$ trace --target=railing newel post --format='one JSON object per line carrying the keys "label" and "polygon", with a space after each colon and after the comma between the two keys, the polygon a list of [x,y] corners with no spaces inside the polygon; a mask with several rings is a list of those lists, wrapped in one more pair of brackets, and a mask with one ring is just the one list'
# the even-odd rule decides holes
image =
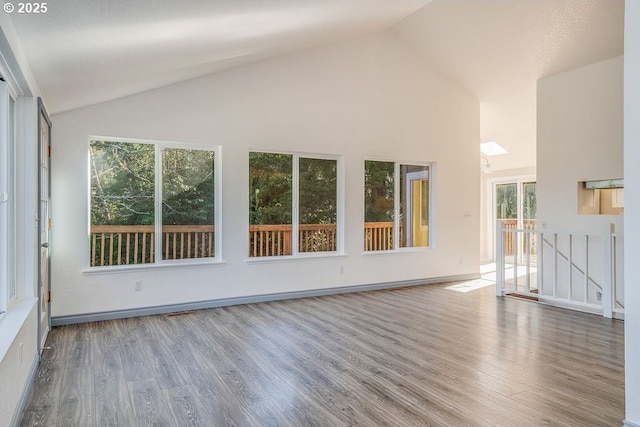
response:
{"label": "railing newel post", "polygon": [[505,280],[505,270],[504,231],[504,225],[502,221],[496,221],[496,236],[495,234],[496,241],[496,295],[500,297],[504,296]]}

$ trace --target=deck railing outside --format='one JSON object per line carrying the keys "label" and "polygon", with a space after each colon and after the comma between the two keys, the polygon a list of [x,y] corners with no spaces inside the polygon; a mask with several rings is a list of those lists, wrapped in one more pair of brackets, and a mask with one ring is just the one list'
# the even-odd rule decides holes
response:
{"label": "deck railing outside", "polygon": [[[155,263],[155,227],[151,225],[93,225],[91,229],[91,266],[105,266]],[[162,259],[189,259],[211,257],[215,255],[214,241],[215,231],[213,225],[168,225],[162,227]],[[249,225],[249,256],[256,257],[292,255],[292,227],[289,223],[275,225]],[[298,252],[337,251],[337,233],[336,224],[299,224]],[[364,247],[365,251],[392,250],[394,245],[393,222],[366,222],[365,226]]]}
{"label": "deck railing outside", "polygon": [[[91,229],[91,266],[105,266],[154,263],[155,259],[155,227],[151,225],[93,225]],[[214,256],[214,225],[164,225],[162,236],[162,252],[163,259],[184,259],[201,258]]]}
{"label": "deck railing outside", "polygon": [[[504,250],[506,256],[513,256],[515,251],[514,239],[515,233],[504,233]],[[522,252],[534,256],[536,255],[537,241],[536,242],[537,234],[531,233],[528,242],[521,241],[523,245],[527,242],[530,246],[527,248],[522,247]],[[505,230],[514,230],[518,228],[517,219],[505,219],[499,220],[503,225]],[[537,219],[525,219],[522,221],[523,229],[528,230],[535,230],[537,226]]]}

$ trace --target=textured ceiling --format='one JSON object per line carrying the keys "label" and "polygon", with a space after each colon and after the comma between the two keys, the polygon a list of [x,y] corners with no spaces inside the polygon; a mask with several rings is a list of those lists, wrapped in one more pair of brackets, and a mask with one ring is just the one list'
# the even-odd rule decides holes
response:
{"label": "textured ceiling", "polygon": [[509,154],[490,158],[494,170],[535,166],[536,118],[536,82],[539,78],[623,54],[623,0],[182,0],[54,0],[44,15],[10,15],[50,112],[55,113],[155,88],[271,57],[390,28],[436,68],[465,87],[480,100],[481,132],[478,140],[495,140],[509,150]]}

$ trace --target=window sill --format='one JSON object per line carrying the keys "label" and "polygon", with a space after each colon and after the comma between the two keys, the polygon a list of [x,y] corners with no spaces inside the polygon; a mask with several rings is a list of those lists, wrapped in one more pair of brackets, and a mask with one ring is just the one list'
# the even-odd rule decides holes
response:
{"label": "window sill", "polygon": [[314,253],[293,255],[281,256],[274,256],[254,257],[246,259],[245,262],[247,264],[256,264],[267,263],[276,262],[274,263],[293,261],[304,261],[323,260],[337,258],[343,258],[348,255],[344,253],[329,252],[331,253]]}
{"label": "window sill", "polygon": [[413,253],[427,252],[434,247],[408,247],[406,248],[402,248],[394,250],[370,251],[362,252],[362,256],[366,257],[370,256],[391,255]]}
{"label": "window sill", "polygon": [[29,315],[34,308],[37,302],[37,298],[22,298],[13,304],[4,315],[0,319],[0,362],[3,360],[26,321]]}
{"label": "window sill", "polygon": [[181,269],[185,268],[218,266],[227,263],[222,260],[210,260],[208,261],[168,262],[153,264],[124,265],[116,266],[92,267],[81,270],[82,274],[87,275],[91,275],[114,274],[131,272],[160,270],[171,269]]}

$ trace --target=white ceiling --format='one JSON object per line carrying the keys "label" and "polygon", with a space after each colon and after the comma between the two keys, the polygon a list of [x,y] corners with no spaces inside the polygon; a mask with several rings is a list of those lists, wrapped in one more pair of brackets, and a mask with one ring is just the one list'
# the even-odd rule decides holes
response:
{"label": "white ceiling", "polygon": [[51,113],[58,112],[159,87],[308,47],[341,40],[386,29],[429,2],[429,0],[110,0],[55,0],[49,2],[47,13],[39,15],[11,14],[13,23]]}
{"label": "white ceiling", "polygon": [[481,101],[481,140],[495,140],[511,152],[491,159],[493,169],[535,166],[535,91],[538,78],[623,54],[623,0],[179,0],[56,0],[49,3],[47,14],[10,16],[51,114],[170,84],[301,49],[340,41],[389,28],[409,43],[440,71],[456,80]]}
{"label": "white ceiling", "polygon": [[489,158],[493,170],[521,168],[535,166],[536,122],[536,83],[540,78],[618,56],[623,55],[624,0],[435,0],[427,6],[413,14],[393,30],[414,45],[439,69],[464,85],[481,101],[481,141],[494,140],[507,149],[510,154]]}

